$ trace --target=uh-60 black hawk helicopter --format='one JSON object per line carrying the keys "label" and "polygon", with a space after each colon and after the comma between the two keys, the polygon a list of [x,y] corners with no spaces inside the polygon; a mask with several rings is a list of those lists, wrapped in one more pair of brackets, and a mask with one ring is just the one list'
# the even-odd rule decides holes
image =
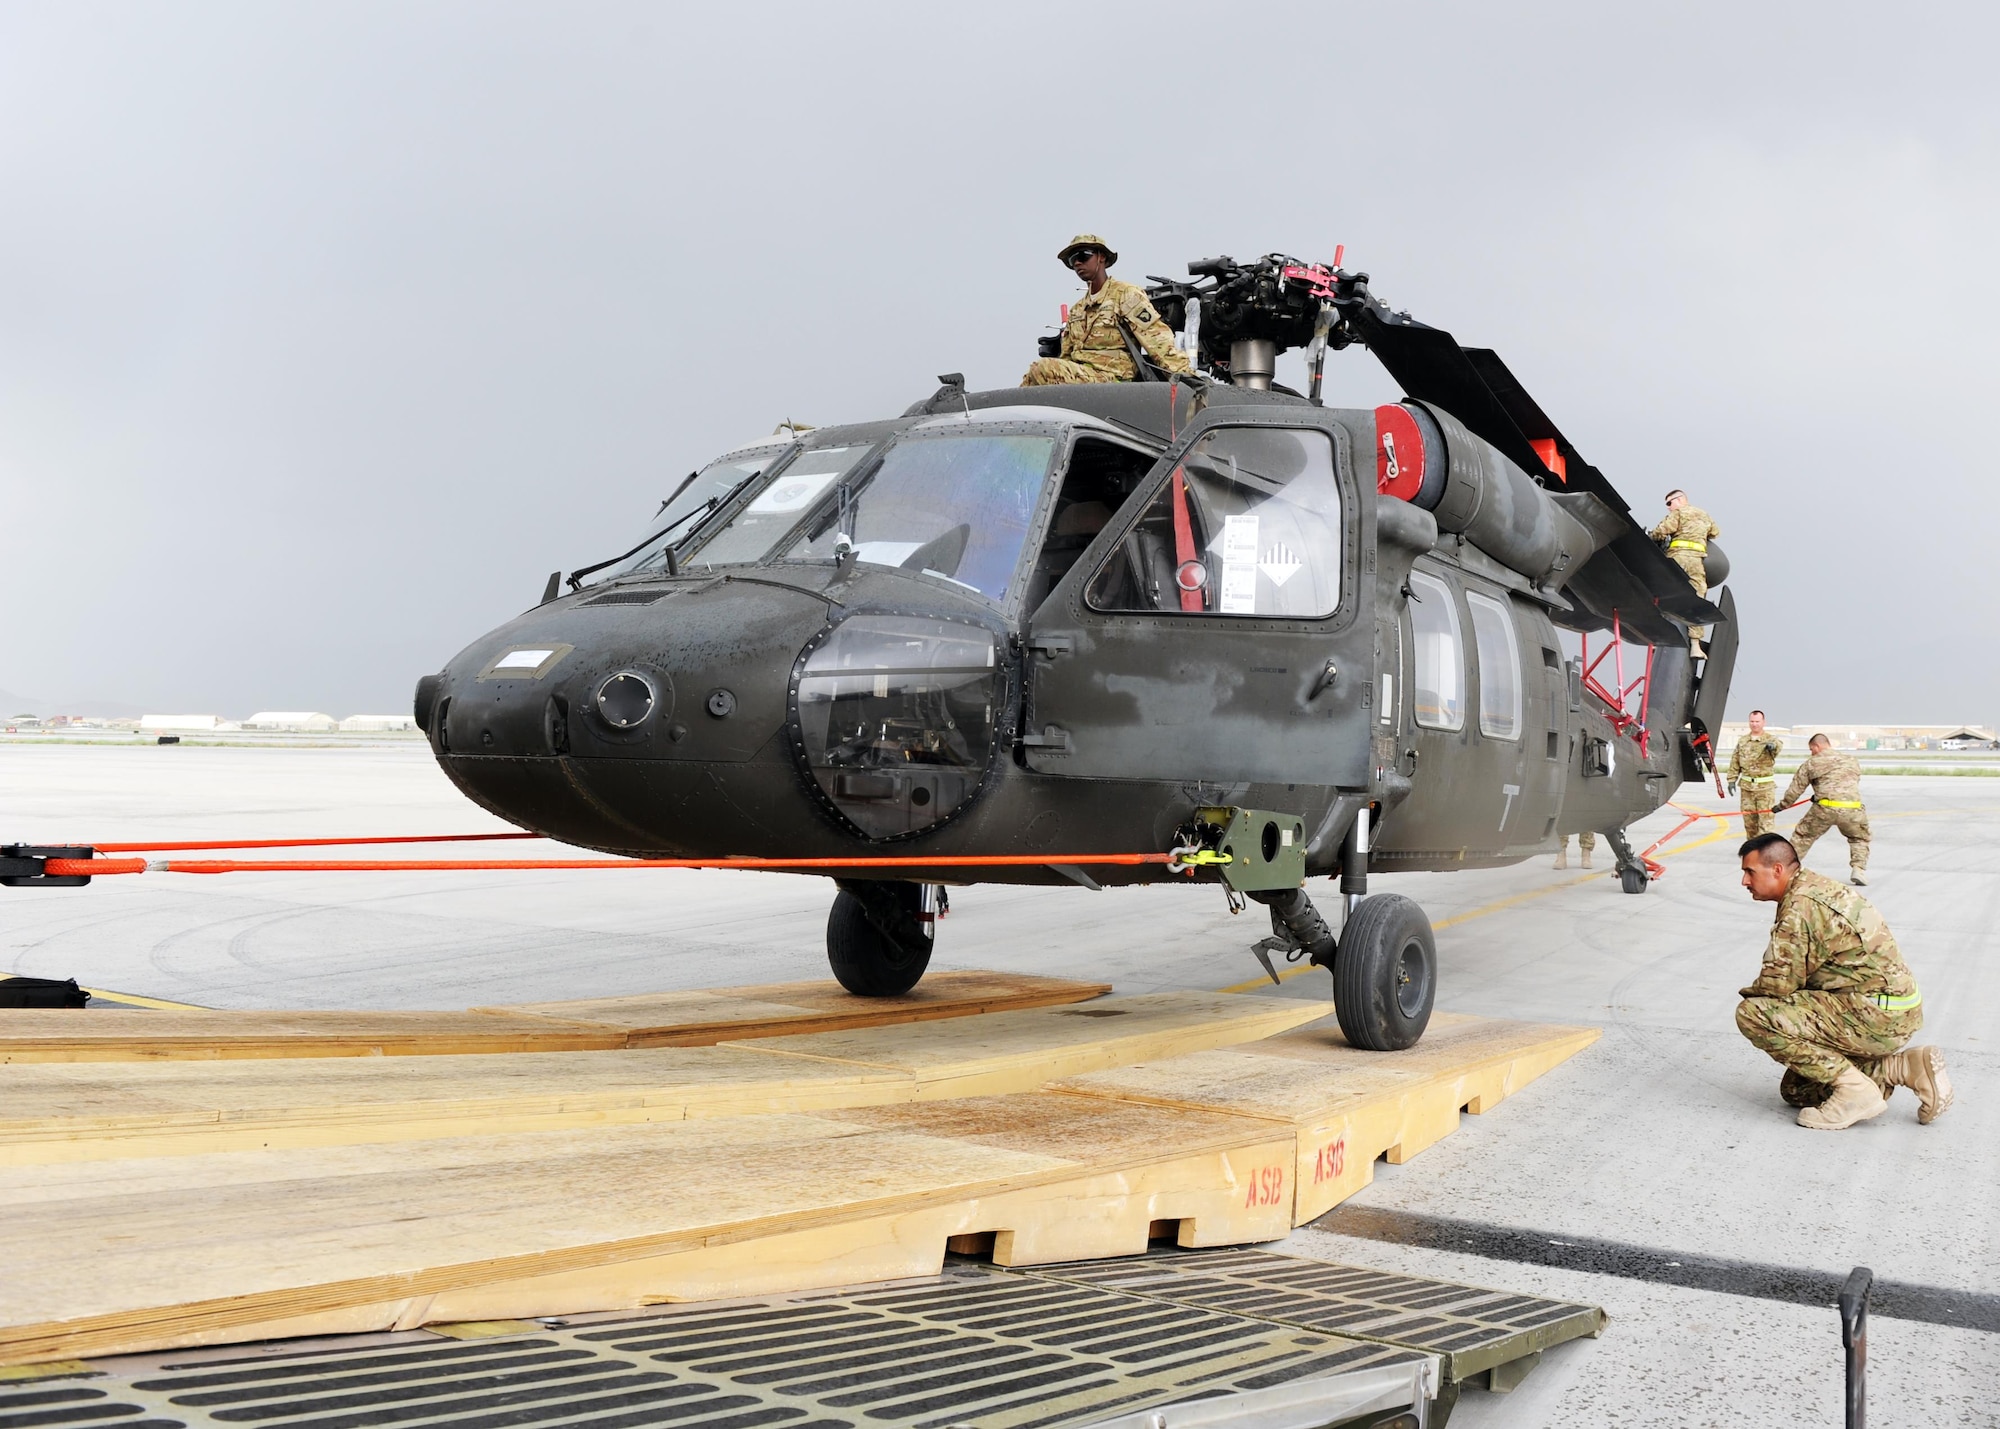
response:
{"label": "uh-60 black hawk helicopter", "polygon": [[[1133,345],[1139,382],[972,392],[956,376],[897,418],[778,435],[701,467],[664,502],[653,531],[627,555],[549,582],[542,604],[480,638],[417,687],[416,714],[447,774],[475,802],[525,829],[607,852],[650,857],[917,858],[917,864],[841,869],[826,941],[835,976],[856,995],[894,995],[915,986],[930,958],[938,887],[978,881],[1118,885],[1202,878],[1269,906],[1274,936],[1258,946],[1329,966],[1344,1035],[1366,1049],[1408,1047],[1426,1027],[1437,981],[1432,930],[1414,901],[1368,890],[1368,872],[1504,866],[1587,829],[1608,836],[1628,893],[1649,877],[1621,831],[1708,770],[1737,644],[1732,597],[1703,601],[1499,359],[1383,305],[1363,275],[1275,256],[1190,264],[1191,282],[1153,280],[1149,294],[1195,359],[1195,375],[1166,376]],[[1348,411],[1319,403],[1325,351],[1357,343],[1369,349],[1408,394],[1400,404]],[[1556,627],[1645,648],[1646,676],[1612,683],[1561,651]],[[1338,874],[1347,909],[1336,937],[1303,889],[1306,878]],[[1312,390],[1299,394],[1272,382],[1276,353],[1306,348]],[[1174,862],[1112,867],[1069,859],[1176,850]],[[1690,659],[1688,624],[1712,627],[1706,661]],[[1030,861],[982,867],[920,861],[994,855]]]}

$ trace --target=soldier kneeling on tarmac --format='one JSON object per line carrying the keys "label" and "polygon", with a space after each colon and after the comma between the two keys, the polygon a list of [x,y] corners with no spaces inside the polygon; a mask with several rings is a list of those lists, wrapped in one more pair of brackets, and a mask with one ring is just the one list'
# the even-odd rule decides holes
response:
{"label": "soldier kneeling on tarmac", "polygon": [[1774,831],[1744,841],[1739,849],[1743,885],[1754,899],[1779,904],[1759,975],[1742,993],[1735,1021],[1745,1037],[1785,1067],[1780,1095],[1798,1110],[1797,1124],[1814,1129],[1841,1130],[1882,1113],[1894,1088],[1909,1087],[1919,1098],[1918,1122],[1929,1125],[1952,1104],[1953,1094],[1940,1047],[1905,1045],[1923,1022],[1918,986],[1877,909],[1859,892],[1802,867],[1791,841]]}
{"label": "soldier kneeling on tarmac", "polygon": [[1118,255],[1094,234],[1079,234],[1060,250],[1057,258],[1087,284],[1088,294],[1070,306],[1060,343],[1060,355],[1035,359],[1022,380],[1022,386],[1135,381],[1140,376],[1125,339],[1128,332],[1152,364],[1168,373],[1187,373],[1191,365],[1188,357],[1175,346],[1172,330],[1161,320],[1142,288],[1107,276]]}

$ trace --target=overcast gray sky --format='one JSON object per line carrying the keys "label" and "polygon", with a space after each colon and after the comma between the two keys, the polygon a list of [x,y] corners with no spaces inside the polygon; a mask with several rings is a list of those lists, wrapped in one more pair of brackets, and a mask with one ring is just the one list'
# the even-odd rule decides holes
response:
{"label": "overcast gray sky", "polygon": [[[1075,230],[1106,234],[1133,281],[1215,252],[1347,256],[1393,304],[1501,354],[1583,452],[1647,515],[1680,483],[1723,527],[1746,635],[1734,701],[1787,719],[1995,720],[2000,497],[1991,432],[2000,294],[2000,104],[1992,5],[1692,4],[1096,5],[104,4],[0,2],[0,630],[0,690],[242,715],[254,709],[405,710],[416,678],[537,597],[545,576],[622,550],[679,474],[787,416],[818,423],[889,415],[961,368],[976,386],[1013,383],[1074,285],[1052,253]],[[1372,358],[1350,351],[1330,379],[1336,402],[1394,399]]]}

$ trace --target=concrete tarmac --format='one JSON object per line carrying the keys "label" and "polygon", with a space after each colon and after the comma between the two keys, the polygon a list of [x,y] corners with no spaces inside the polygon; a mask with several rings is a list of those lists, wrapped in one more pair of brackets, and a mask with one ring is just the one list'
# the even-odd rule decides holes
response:
{"label": "concrete tarmac", "polygon": [[[1840,1276],[1857,1264],[1905,1287],[1915,1319],[1876,1314],[1871,1333],[1872,1425],[2000,1425],[2000,992],[1989,968],[2000,910],[2000,779],[1871,777],[1864,786],[1876,835],[1870,888],[1923,986],[1927,1041],[1945,1046],[1959,1100],[1933,1127],[1919,1127],[1906,1091],[1878,1119],[1841,1134],[1800,1130],[1776,1095],[1779,1069],[1734,1031],[1735,990],[1753,977],[1772,913],[1737,886],[1734,825],[1705,820],[1667,847],[1667,875],[1640,897],[1623,895],[1605,867],[1556,873],[1546,857],[1510,869],[1378,877],[1373,887],[1416,898],[1439,926],[1440,1009],[1604,1027],[1601,1043],[1403,1166],[1384,1165],[1351,1206],[1374,1213],[1363,1226],[1337,1212],[1282,1247],[1305,1254],[1595,1302],[1613,1317],[1603,1338],[1556,1350],[1512,1395],[1468,1394],[1453,1425],[1839,1425],[1842,1355],[1834,1310],[1760,1295],[1773,1267]],[[634,872],[135,876],[70,890],[0,890],[0,968],[169,1001],[221,1007],[436,1008],[821,976],[828,883],[787,874]],[[0,840],[45,842],[475,832],[501,827],[451,789],[421,744],[345,749],[0,745]],[[1247,947],[1268,930],[1258,909],[1232,918],[1216,888],[1128,890],[955,889],[934,964],[1102,978],[1124,991],[1230,987],[1265,996],[1328,996],[1323,972],[1266,984]],[[1482,1255],[1442,1247],[1438,1219],[1508,1233],[1465,1240]],[[1844,845],[1834,833],[1809,858],[1823,873],[1844,873]],[[525,857],[557,855],[558,846],[528,842],[462,850]],[[1658,815],[1634,831],[1640,847],[1668,830],[1675,816]],[[1712,790],[1684,787],[1686,807],[1721,810]]]}

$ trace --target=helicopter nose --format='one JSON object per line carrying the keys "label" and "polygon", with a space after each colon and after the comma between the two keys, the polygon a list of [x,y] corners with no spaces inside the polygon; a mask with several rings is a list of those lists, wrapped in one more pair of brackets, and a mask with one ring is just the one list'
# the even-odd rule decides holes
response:
{"label": "helicopter nose", "polygon": [[791,760],[785,733],[791,673],[799,651],[826,626],[825,602],[802,591],[745,580],[582,593],[532,610],[468,646],[439,673],[419,680],[413,709],[446,773],[475,801],[518,824],[590,846],[636,849],[679,843],[673,807],[687,798],[679,784],[716,767]]}

